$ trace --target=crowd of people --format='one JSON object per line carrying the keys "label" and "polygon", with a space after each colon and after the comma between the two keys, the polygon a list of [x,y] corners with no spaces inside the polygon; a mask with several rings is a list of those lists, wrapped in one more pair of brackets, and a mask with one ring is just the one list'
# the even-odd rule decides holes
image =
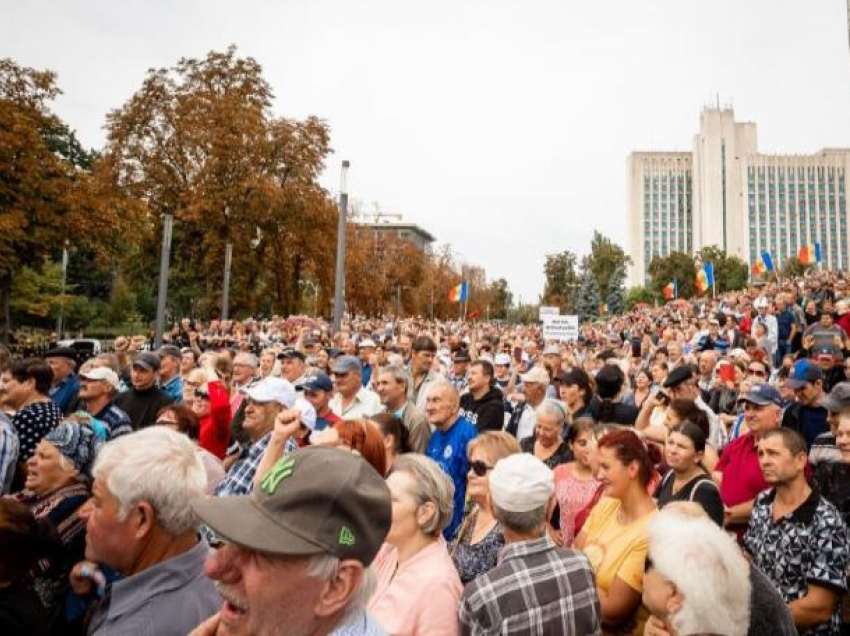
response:
{"label": "crowd of people", "polygon": [[38,358],[13,359],[0,349],[0,634],[309,635],[596,634],[697,635],[835,635],[850,632],[847,580],[850,552],[850,290],[843,274],[815,269],[803,278],[772,282],[719,296],[635,308],[623,315],[582,325],[577,341],[546,341],[543,326],[491,322],[350,318],[337,334],[322,320],[300,317],[237,321],[180,320],[156,348],[148,337],[118,338],[113,350],[82,361],[77,350],[57,346]]}

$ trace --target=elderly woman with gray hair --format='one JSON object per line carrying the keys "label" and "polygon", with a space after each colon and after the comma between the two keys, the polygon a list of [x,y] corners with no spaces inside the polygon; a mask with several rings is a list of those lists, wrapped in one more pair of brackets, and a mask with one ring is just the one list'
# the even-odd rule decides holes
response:
{"label": "elderly woman with gray hair", "polygon": [[458,634],[457,607],[462,591],[462,586],[441,532],[452,520],[454,489],[452,481],[436,462],[423,455],[407,454],[399,457],[387,479],[392,501],[392,524],[385,543],[372,565],[377,577],[377,587],[368,604],[368,611],[390,635],[414,634],[440,636]]}
{"label": "elderly woman with gray hair", "polygon": [[545,399],[535,410],[536,417],[534,434],[520,441],[522,451],[532,454],[543,462],[548,468],[553,469],[557,466],[574,460],[574,456],[565,438],[564,430],[568,423],[567,409],[562,402],[552,399]]}

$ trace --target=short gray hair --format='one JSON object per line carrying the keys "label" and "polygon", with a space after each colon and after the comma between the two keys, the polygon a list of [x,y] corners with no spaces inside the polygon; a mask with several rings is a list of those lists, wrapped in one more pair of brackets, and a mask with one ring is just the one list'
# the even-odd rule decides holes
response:
{"label": "short gray hair", "polygon": [[565,426],[567,422],[567,409],[558,401],[550,398],[544,400],[535,410],[536,415],[542,415],[553,418],[561,427]]}
{"label": "short gray hair", "polygon": [[[353,614],[365,609],[377,586],[377,576],[371,567],[366,566],[359,587],[346,606],[342,622]],[[309,558],[307,569],[308,575],[323,582],[327,582],[337,574],[341,559],[330,555],[316,555]]]}
{"label": "short gray hair", "polygon": [[495,519],[505,527],[521,534],[529,534],[541,529],[546,517],[547,507],[546,505],[528,511],[520,512],[507,511],[500,508],[494,502],[493,507],[493,514]]}
{"label": "short gray hair", "polygon": [[95,479],[103,479],[106,487],[119,503],[119,518],[123,520],[129,512],[131,507],[143,501],[148,502],[155,510],[157,522],[172,536],[179,536],[198,527],[198,520],[190,505],[193,500],[204,495],[207,485],[206,473],[193,442],[188,437],[163,426],[153,426],[109,441],[99,453],[92,472]]}
{"label": "short gray hair", "polygon": [[396,383],[403,383],[406,391],[409,387],[410,381],[410,376],[406,370],[402,366],[389,364],[383,367],[379,370],[379,374],[388,372]]}
{"label": "short gray hair", "polygon": [[238,352],[234,358],[234,364],[246,364],[256,369],[259,365],[259,361],[256,355],[252,353],[248,352]]}
{"label": "short gray hair", "polygon": [[436,512],[421,529],[427,535],[432,536],[436,535],[447,527],[452,520],[453,514],[455,489],[452,480],[442,468],[432,459],[424,455],[409,453],[400,456],[393,467],[392,473],[407,473],[412,477],[414,484],[414,489],[411,494],[419,506],[429,502],[434,504]]}

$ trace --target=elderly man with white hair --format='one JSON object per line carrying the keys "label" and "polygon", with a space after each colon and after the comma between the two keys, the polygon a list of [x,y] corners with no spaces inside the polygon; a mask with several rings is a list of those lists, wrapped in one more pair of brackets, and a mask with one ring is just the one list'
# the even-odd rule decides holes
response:
{"label": "elderly man with white hair", "polygon": [[498,565],[466,585],[459,609],[459,620],[462,634],[490,634],[540,636],[555,634],[570,636],[587,636],[601,634],[601,610],[592,567],[584,555],[573,550],[559,548],[548,535],[545,528],[548,506],[554,492],[553,472],[542,462],[528,453],[519,453],[501,459],[492,470],[489,480],[494,517],[500,523],[506,544],[500,555]]}
{"label": "elderly man with white hair", "polygon": [[[210,547],[198,537],[198,520],[190,504],[203,495],[206,485],[206,474],[193,444],[188,438],[165,427],[155,426],[111,441],[103,447],[94,465],[92,497],[80,510],[79,515],[86,523],[86,561],[77,564],[70,574],[74,591],[84,595],[96,592],[100,598],[95,602],[88,635],[125,634],[156,634],[160,636],[182,636],[216,611],[218,596],[211,581],[205,577],[203,568]],[[106,566],[120,575],[120,579],[107,586],[99,566]]]}

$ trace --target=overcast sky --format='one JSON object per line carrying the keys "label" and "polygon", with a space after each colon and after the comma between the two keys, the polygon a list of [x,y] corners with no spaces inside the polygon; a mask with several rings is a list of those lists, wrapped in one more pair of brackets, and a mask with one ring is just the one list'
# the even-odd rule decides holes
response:
{"label": "overcast sky", "polygon": [[340,160],[351,160],[350,196],[421,225],[472,263],[484,265],[490,278],[505,277],[525,303],[542,292],[544,255],[566,249],[586,254],[594,228],[623,244],[626,234],[626,157],[632,150],[688,150],[703,106],[719,101],[733,104],[739,120],[756,121],[761,152],[809,153],[826,146],[850,146],[850,57],[845,0],[435,0],[414,3],[403,0],[171,1],[0,0],[0,54],[32,67],[54,69],[64,93],[54,107],[89,147],[102,145],[104,116],[138,89],[148,67],[172,66],[180,57],[199,57],[232,44],[261,63],[276,95],[274,110],[279,115],[298,118],[313,114],[329,121],[335,153],[329,160],[322,182],[332,191],[338,189]]}

